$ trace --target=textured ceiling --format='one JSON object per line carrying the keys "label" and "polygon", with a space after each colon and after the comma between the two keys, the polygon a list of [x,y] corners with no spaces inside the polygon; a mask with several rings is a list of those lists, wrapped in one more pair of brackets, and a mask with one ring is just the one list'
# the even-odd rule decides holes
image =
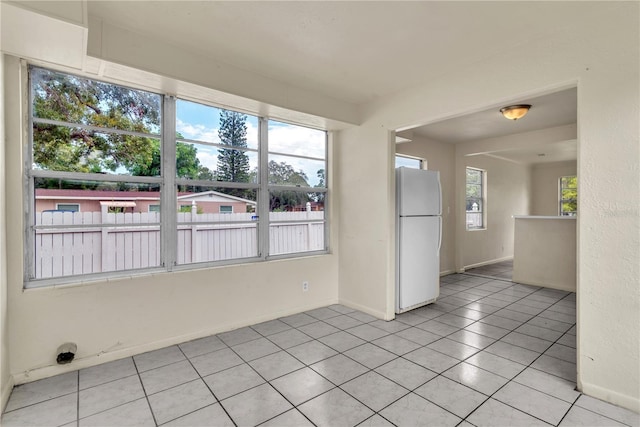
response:
{"label": "textured ceiling", "polygon": [[[89,14],[105,21],[246,70],[351,103],[360,104],[430,81],[460,67],[470,67],[475,62],[514,48],[528,40],[562,31],[577,22],[575,2],[411,2],[389,1],[322,2],[166,1],[91,1],[87,2]],[[598,9],[582,6],[580,14],[596,14]]]}
{"label": "textured ceiling", "polygon": [[552,127],[576,123],[577,119],[577,88],[573,88],[541,96],[514,100],[513,104],[529,104],[533,106],[526,116],[516,121],[508,120],[503,117],[497,108],[490,109],[424,126],[413,129],[413,132],[427,138],[442,142],[455,143],[492,138],[513,134],[527,132]]}

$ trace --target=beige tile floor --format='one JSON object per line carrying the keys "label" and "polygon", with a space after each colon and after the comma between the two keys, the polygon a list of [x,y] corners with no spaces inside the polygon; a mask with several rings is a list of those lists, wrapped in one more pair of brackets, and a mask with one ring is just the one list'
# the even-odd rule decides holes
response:
{"label": "beige tile floor", "polygon": [[325,307],[27,384],[15,387],[2,418],[2,426],[315,426],[510,426],[521,425],[640,426],[639,415],[576,392],[575,294],[523,285],[487,277],[459,274],[443,277],[439,302],[398,316],[389,323],[341,305]]}

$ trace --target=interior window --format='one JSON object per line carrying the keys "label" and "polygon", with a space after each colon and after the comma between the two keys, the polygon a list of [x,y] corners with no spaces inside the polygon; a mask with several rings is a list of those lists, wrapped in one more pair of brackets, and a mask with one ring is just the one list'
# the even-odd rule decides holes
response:
{"label": "interior window", "polygon": [[396,154],[395,159],[395,168],[402,167],[407,167],[411,168],[422,169],[423,160],[416,158],[406,156],[402,155]]}
{"label": "interior window", "polygon": [[559,179],[560,192],[559,213],[562,216],[574,216],[577,214],[578,202],[578,198],[577,194],[578,190],[577,185],[577,176],[564,176]]}
{"label": "interior window", "polygon": [[486,171],[473,168],[466,168],[466,226],[467,230],[481,229],[485,229],[485,219],[484,215],[485,209],[485,193]]}

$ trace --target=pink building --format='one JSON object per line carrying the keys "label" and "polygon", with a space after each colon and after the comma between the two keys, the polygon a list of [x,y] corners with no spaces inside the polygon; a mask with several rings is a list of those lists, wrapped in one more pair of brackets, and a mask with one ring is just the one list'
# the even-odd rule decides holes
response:
{"label": "pink building", "polygon": [[[123,191],[83,190],[57,189],[35,189],[36,212],[57,210],[66,211],[89,212],[155,212],[160,210],[160,192]],[[177,210],[183,210],[191,209],[195,206],[198,213],[242,213],[255,211],[256,202],[214,191],[209,191],[200,193],[179,193],[177,199]]]}

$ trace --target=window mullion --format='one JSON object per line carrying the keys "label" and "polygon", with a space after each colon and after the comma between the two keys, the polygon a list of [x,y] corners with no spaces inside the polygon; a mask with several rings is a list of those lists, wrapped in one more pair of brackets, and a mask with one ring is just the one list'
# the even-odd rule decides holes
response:
{"label": "window mullion", "polygon": [[163,264],[167,270],[171,271],[176,264],[177,220],[177,215],[176,202],[177,198],[176,177],[176,97],[166,95],[163,98],[163,108],[161,145],[162,173],[163,181],[161,189],[161,259]]}
{"label": "window mullion", "polygon": [[327,159],[325,166],[325,176],[324,183],[326,191],[323,196],[324,208],[324,250],[329,250],[330,244],[330,233],[329,214],[331,205],[330,204],[330,199],[328,191],[330,183],[330,178],[331,174],[329,172],[330,147],[333,147],[333,139],[335,135],[333,132],[325,132],[325,159]]}
{"label": "window mullion", "polygon": [[258,194],[258,218],[259,222],[258,227],[259,232],[258,239],[258,249],[259,255],[263,260],[269,255],[269,218],[270,214],[269,209],[269,196],[268,181],[269,177],[268,160],[268,120],[262,116],[259,120],[259,160],[258,164],[260,188]]}
{"label": "window mullion", "polygon": [[23,197],[23,212],[25,213],[24,220],[27,227],[24,227],[25,235],[23,252],[25,261],[23,277],[25,284],[36,276],[35,261],[35,184],[34,179],[29,173],[32,167],[33,157],[33,105],[31,91],[33,90],[31,80],[31,76],[24,60],[21,60],[21,69],[20,71],[22,80],[29,83],[22,88],[23,103],[27,103],[29,121],[26,134],[28,135],[28,143],[24,144],[25,148],[25,153],[23,167],[23,171],[26,176],[24,180],[25,184],[25,197]]}

